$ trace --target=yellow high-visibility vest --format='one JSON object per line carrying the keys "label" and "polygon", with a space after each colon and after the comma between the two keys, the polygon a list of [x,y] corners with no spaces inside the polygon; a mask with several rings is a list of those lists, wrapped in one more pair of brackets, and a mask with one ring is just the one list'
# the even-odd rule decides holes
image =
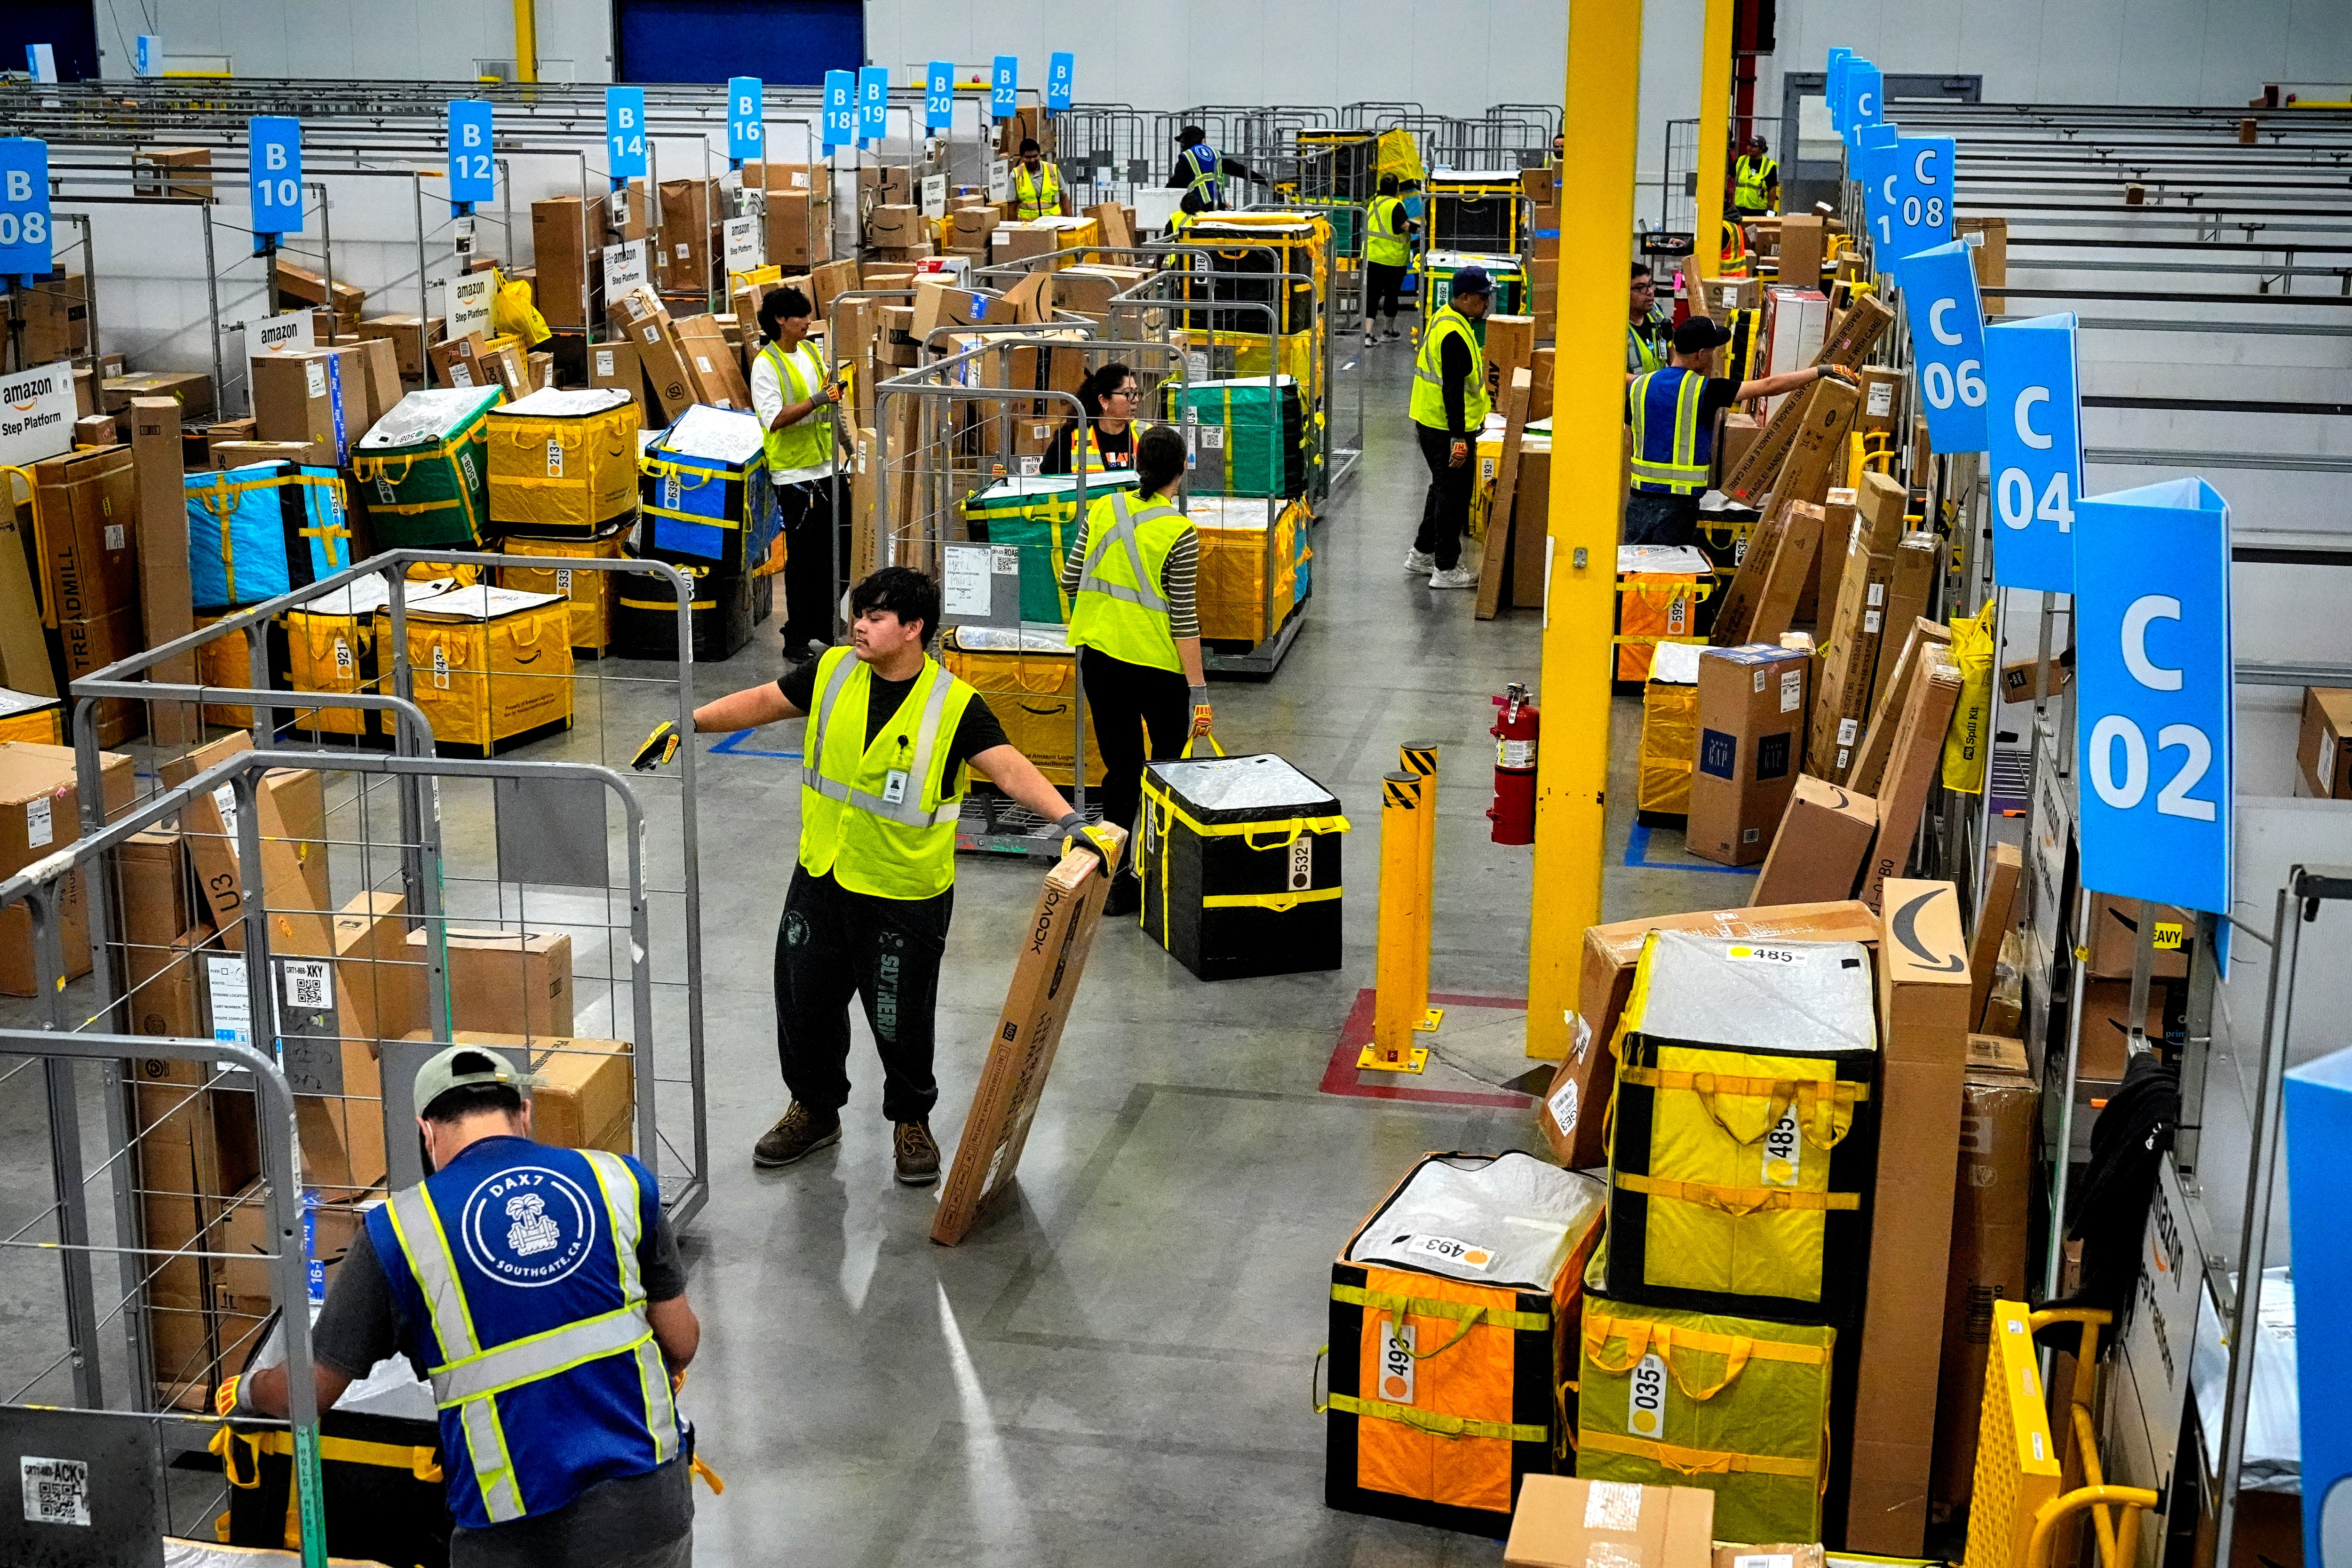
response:
{"label": "yellow high-visibility vest", "polygon": [[1163,564],[1190,523],[1175,508],[1159,498],[1133,502],[1123,489],[1089,504],[1087,526],[1087,555],[1070,614],[1069,640],[1073,645],[1089,647],[1127,663],[1174,671],[1182,669],[1171,628],[1169,605],[1160,588]]}
{"label": "yellow high-visibility vest", "polygon": [[1409,403],[1410,416],[1417,423],[1440,431],[1447,427],[1442,373],[1444,342],[1450,337],[1459,337],[1469,350],[1473,366],[1464,386],[1464,417],[1465,433],[1475,438],[1492,405],[1479,366],[1483,351],[1469,321],[1450,303],[1439,310],[1423,334],[1414,368],[1414,381]]}
{"label": "yellow high-visibility vest", "polygon": [[953,885],[956,824],[969,779],[962,766],[950,779],[947,765],[951,742],[974,690],[929,658],[896,712],[869,745],[866,740],[872,673],[852,648],[835,647],[822,655],[803,749],[800,865],[813,875],[831,874],[844,889],[877,897],[909,900],[935,897]]}

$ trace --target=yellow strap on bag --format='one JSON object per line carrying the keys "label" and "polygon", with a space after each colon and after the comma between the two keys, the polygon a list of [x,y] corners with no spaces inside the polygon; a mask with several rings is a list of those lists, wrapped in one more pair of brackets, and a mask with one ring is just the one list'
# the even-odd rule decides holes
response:
{"label": "yellow strap on bag", "polygon": [[[1333,1285],[1330,1298],[1343,1304],[1374,1308],[1394,1313],[1475,1322],[1480,1321],[1514,1331],[1549,1331],[1552,1324],[1549,1313],[1497,1310],[1492,1308],[1388,1292],[1371,1291],[1357,1286]],[[1416,1352],[1416,1359],[1425,1359],[1438,1352]]]}
{"label": "yellow strap on bag", "polygon": [[[1741,1336],[1728,1336],[1640,1319],[1612,1318],[1596,1310],[1594,1302],[1587,1301],[1582,1326],[1590,1359],[1598,1369],[1614,1373],[1631,1371],[1654,1345],[1671,1367],[1671,1349],[1676,1345],[1694,1352],[1725,1354],[1743,1368],[1749,1359],[1817,1366],[1826,1359],[1821,1347]],[[1603,1358],[1602,1350],[1612,1338],[1624,1341],[1629,1353],[1622,1363],[1613,1365]],[[1720,1383],[1703,1394],[1688,1385],[1677,1373],[1675,1381],[1694,1399],[1706,1399],[1723,1386]],[[1738,1374],[1735,1369],[1724,1382]]]}
{"label": "yellow strap on bag", "polygon": [[1581,1448],[1643,1458],[1685,1475],[1744,1473],[1803,1478],[1815,1474],[1817,1467],[1807,1460],[1723,1451],[1706,1450],[1660,1443],[1612,1433],[1587,1430],[1580,1435]]}
{"label": "yellow strap on bag", "polygon": [[[1619,1068],[1618,1081],[1661,1090],[1686,1090],[1696,1094],[1712,1122],[1737,1142],[1746,1145],[1760,1142],[1793,1105],[1798,1109],[1801,1134],[1811,1146],[1827,1151],[1836,1146],[1851,1129],[1854,1104],[1868,1096],[1868,1086],[1829,1079],[1797,1079],[1729,1075],[1628,1065]],[[1717,1107],[1718,1095],[1764,1098],[1769,1103],[1761,1127],[1754,1136],[1744,1136],[1730,1126]]]}
{"label": "yellow strap on bag", "polygon": [[1625,1191],[1689,1202],[1736,1216],[1777,1210],[1852,1210],[1859,1207],[1859,1194],[1814,1192],[1775,1188],[1723,1186],[1712,1184],[1663,1179],[1626,1173],[1612,1175],[1613,1184]]}
{"label": "yellow strap on bag", "polygon": [[1449,1437],[1475,1437],[1515,1442],[1549,1443],[1553,1436],[1547,1426],[1483,1421],[1430,1412],[1412,1407],[1332,1393],[1327,1396],[1325,1408],[1347,1414],[1396,1422],[1435,1436]]}

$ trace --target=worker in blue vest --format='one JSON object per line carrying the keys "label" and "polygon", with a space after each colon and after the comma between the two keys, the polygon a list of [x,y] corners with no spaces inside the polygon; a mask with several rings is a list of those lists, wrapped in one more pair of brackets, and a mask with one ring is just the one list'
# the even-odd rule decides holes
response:
{"label": "worker in blue vest", "polygon": [[1841,369],[1818,365],[1740,383],[1713,376],[1717,352],[1732,335],[1706,316],[1692,316],[1673,331],[1670,364],[1633,378],[1627,387],[1625,420],[1632,432],[1632,485],[1621,542],[1628,544],[1690,545],[1696,542],[1700,498],[1709,486],[1716,417],[1731,405],[1795,391],[1827,376],[1850,380]]}
{"label": "worker in blue vest", "polygon": [[[430,1058],[413,1080],[418,1132],[430,1175],[373,1208],[336,1268],[311,1337],[318,1406],[323,1413],[382,1361],[402,1354],[431,1385],[440,1421],[440,1460],[455,1528],[452,1565],[562,1563],[568,1568],[688,1568],[692,1559],[691,1432],[677,1413],[674,1394],[699,1345],[700,1325],[686,1297],[686,1277],[654,1176],[629,1155],[534,1143],[525,1089],[535,1082],[498,1051],[460,1043]],[[220,1415],[287,1415],[283,1360],[223,1384],[215,1402]]]}
{"label": "worker in blue vest", "polygon": [[1258,177],[1245,165],[1234,159],[1223,157],[1207,142],[1205,130],[1197,125],[1185,125],[1179,133],[1177,160],[1167,187],[1185,191],[1180,210],[1190,216],[1228,206],[1225,180],[1255,181]]}
{"label": "worker in blue vest", "polygon": [[1768,142],[1760,135],[1749,135],[1734,164],[1733,210],[1737,218],[1761,216],[1779,210],[1780,196],[1780,171],[1776,161],[1769,156]]}
{"label": "worker in blue vest", "polygon": [[[930,1185],[940,1178],[940,1150],[927,1122],[940,1094],[933,1066],[938,983],[954,904],[958,825],[971,775],[980,775],[1057,833],[1065,854],[1081,846],[1111,865],[1118,837],[1087,822],[1013,744],[981,694],[927,653],[943,614],[940,587],[929,574],[903,565],[874,572],[850,591],[851,641],[768,681],[705,703],[691,715],[697,733],[730,733],[803,716],[797,865],[784,897],[772,962],[780,1067],[792,1100],[784,1115],[754,1143],[753,1164],[770,1168],[792,1164],[842,1140],[841,1110],[849,1099],[850,1004],[860,1000],[883,1067],[882,1116],[893,1125],[893,1176],[903,1186]],[[632,763],[642,772],[672,759],[682,739],[672,720],[656,726]]]}

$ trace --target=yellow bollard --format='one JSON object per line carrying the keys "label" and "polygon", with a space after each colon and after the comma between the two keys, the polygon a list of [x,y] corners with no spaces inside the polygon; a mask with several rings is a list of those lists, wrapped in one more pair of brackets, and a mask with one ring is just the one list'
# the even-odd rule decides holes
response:
{"label": "yellow bollard", "polygon": [[1434,742],[1403,742],[1400,748],[1400,770],[1421,777],[1421,809],[1416,813],[1420,832],[1419,886],[1416,928],[1412,949],[1412,976],[1409,996],[1412,1029],[1434,1032],[1442,1024],[1443,1009],[1431,1006],[1428,1001],[1430,956],[1433,935],[1434,847],[1438,783],[1439,746]]}
{"label": "yellow bollard", "polygon": [[1417,1004],[1411,994],[1413,973],[1412,944],[1420,922],[1423,782],[1417,773],[1402,771],[1385,774],[1381,819],[1381,856],[1376,965],[1376,998],[1372,1043],[1360,1054],[1359,1068],[1419,1073],[1425,1067],[1428,1052],[1412,1042]]}

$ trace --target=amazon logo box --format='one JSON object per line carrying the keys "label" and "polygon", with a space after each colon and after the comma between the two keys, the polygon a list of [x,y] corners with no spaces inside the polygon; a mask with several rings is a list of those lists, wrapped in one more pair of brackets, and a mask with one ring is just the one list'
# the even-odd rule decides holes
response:
{"label": "amazon logo box", "polygon": [[1925,1536],[1960,1127],[1967,1072],[1970,974],[1956,888],[1950,882],[1886,879],[1877,956],[1882,1065],[1880,1158],[1874,1197],[1868,1295],[1853,1407],[1873,1413],[1854,1432],[1846,1531],[1848,1549],[1880,1555],[1918,1555]]}
{"label": "amazon logo box", "polygon": [[1878,826],[1877,804],[1874,798],[1808,774],[1800,774],[1772,840],[1750,905],[1758,906],[1828,901],[1851,898]]}

